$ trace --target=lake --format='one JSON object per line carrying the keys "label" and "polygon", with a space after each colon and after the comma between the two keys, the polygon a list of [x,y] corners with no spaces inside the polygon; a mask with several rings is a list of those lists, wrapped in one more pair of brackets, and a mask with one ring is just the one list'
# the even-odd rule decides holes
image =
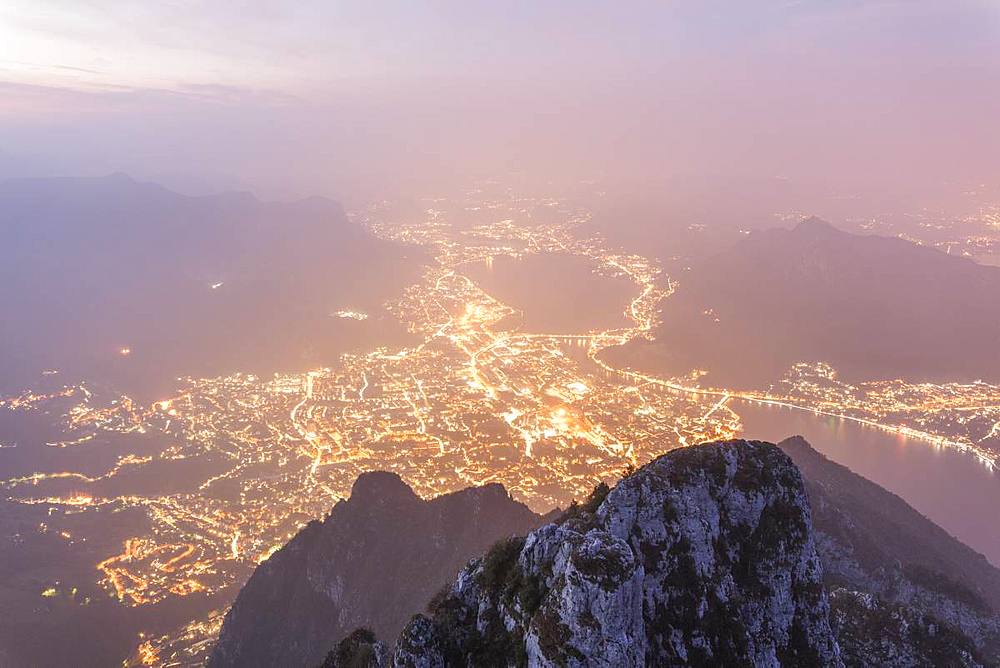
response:
{"label": "lake", "polygon": [[1000,509],[1000,474],[991,471],[969,455],[845,420],[788,408],[734,402],[731,406],[743,419],[746,438],[776,442],[793,435],[801,435],[824,455],[900,496],[913,507],[969,546],[984,554],[995,565],[1000,565],[1000,530],[996,515]]}
{"label": "lake", "polygon": [[591,259],[569,254],[547,253],[525,255],[519,258],[498,255],[491,263],[480,262],[463,267],[461,271],[489,294],[522,313],[505,323],[531,333],[584,334],[591,330],[631,326],[632,322],[625,316],[625,308],[640,291],[629,279],[594,274],[595,264]]}

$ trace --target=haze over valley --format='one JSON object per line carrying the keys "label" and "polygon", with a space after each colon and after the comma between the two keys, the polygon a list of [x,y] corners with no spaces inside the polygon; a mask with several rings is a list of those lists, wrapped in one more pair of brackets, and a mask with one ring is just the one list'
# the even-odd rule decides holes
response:
{"label": "haze over valley", "polygon": [[406,256],[406,249],[376,240],[348,220],[337,202],[316,198],[289,203],[263,203],[248,192],[189,198],[152,183],[139,183],[123,173],[105,177],[11,180],[0,185],[0,222],[4,229],[0,306],[5,312],[0,339],[6,352],[0,371],[7,392],[23,387],[48,370],[58,370],[65,377],[112,382],[116,389],[151,400],[175,387],[177,376],[205,377],[234,371],[263,372],[307,369],[333,360],[351,347],[406,341],[405,333],[390,320],[365,322],[343,315],[375,308],[417,276],[418,258]]}

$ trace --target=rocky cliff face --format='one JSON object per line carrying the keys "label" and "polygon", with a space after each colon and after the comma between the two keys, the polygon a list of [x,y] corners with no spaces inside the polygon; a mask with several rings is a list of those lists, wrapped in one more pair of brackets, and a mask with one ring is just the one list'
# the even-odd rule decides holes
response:
{"label": "rocky cliff face", "polygon": [[330,649],[357,627],[368,627],[383,637],[394,638],[415,610],[420,610],[438,589],[454,577],[470,558],[481,553],[498,539],[527,532],[543,520],[511,498],[500,485],[472,488],[424,502],[395,474],[371,472],[358,478],[347,501],[338,503],[324,522],[312,521],[296,537],[255,571],[227,615],[209,666],[311,666],[320,664]]}
{"label": "rocky cliff face", "polygon": [[504,541],[463,570],[454,585],[433,600],[428,617],[418,616],[407,625],[396,646],[393,661],[396,666],[520,665],[541,666],[745,665],[840,665],[839,649],[829,622],[829,608],[812,529],[808,499],[798,470],[776,446],[757,442],[735,441],[693,447],[669,453],[625,479],[602,499],[602,492],[555,523],[544,526],[524,538]]}

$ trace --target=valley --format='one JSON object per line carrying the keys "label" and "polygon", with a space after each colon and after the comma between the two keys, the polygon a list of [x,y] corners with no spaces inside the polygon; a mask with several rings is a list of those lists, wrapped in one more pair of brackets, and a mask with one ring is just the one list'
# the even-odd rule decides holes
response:
{"label": "valley", "polygon": [[[581,234],[590,213],[566,200],[470,195],[461,200],[428,202],[420,216],[399,218],[379,204],[354,214],[354,222],[384,241],[421,250],[430,258],[421,275],[375,317],[391,317],[406,329],[414,344],[340,355],[339,362],[300,373],[243,373],[181,380],[175,391],[147,404],[85,382],[62,385],[58,374],[46,375],[33,388],[0,401],[5,422],[34,421],[1,451],[3,505],[22,522],[24,543],[57,537],[79,580],[70,581],[56,571],[38,578],[36,597],[69,608],[86,605],[76,592],[85,589],[134,611],[179,605],[188,622],[142,626],[130,654],[132,665],[196,665],[203,661],[235,591],[253,571],[310,520],[320,518],[348,494],[359,473],[375,470],[396,472],[421,497],[428,498],[478,485],[498,482],[537,513],[584,498],[598,481],[609,482],[671,449],[738,436],[744,428],[739,409],[748,402],[784,406],[816,415],[834,415],[910,439],[916,448],[948,448],[992,476],[1000,453],[990,445],[1000,414],[1000,388],[987,384],[839,383],[831,366],[795,366],[783,383],[760,390],[703,385],[699,369],[677,377],[659,376],[608,361],[605,352],[652,336],[677,285],[653,259],[610,248],[600,238]],[[604,322],[563,321],[543,304],[506,303],[474,279],[483,266],[527,257],[536,262],[570,260],[591,272],[595,286],[610,280],[609,293],[624,296],[620,315]],[[107,532],[125,515],[136,518],[127,531]],[[523,313],[542,313],[549,322],[520,318]],[[345,321],[366,320],[348,309]]]}

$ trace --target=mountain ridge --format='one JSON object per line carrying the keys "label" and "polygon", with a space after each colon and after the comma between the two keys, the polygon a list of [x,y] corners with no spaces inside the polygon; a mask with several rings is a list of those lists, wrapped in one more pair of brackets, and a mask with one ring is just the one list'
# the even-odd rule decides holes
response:
{"label": "mountain ridge", "polygon": [[[990,665],[1000,659],[1000,621],[994,609],[1000,590],[1000,572],[896,496],[821,455],[799,436],[776,445],[748,440],[713,443],[671,451],[623,479],[614,489],[599,485],[589,499],[526,535],[501,540],[462,569],[457,578],[429,601],[427,612],[411,618],[393,646],[378,641],[396,634],[341,630],[339,644],[331,643],[323,668],[350,666],[565,665],[711,665],[720,661],[761,665]],[[369,474],[357,483],[351,499],[374,509],[407,503],[412,492],[393,474]]]}
{"label": "mountain ridge", "polygon": [[850,234],[816,218],[809,218],[791,229],[779,228],[757,231],[678,276],[678,290],[662,304],[662,324],[655,329],[653,341],[636,341],[605,353],[617,363],[679,376],[698,368],[709,372],[703,381],[717,386],[765,387],[781,378],[795,363],[826,361],[848,382],[888,378],[921,381],[1000,380],[1000,358],[994,354],[1000,343],[1000,270],[895,237]]}
{"label": "mountain ridge", "polygon": [[[0,324],[0,345],[10,352],[0,365],[0,392],[16,392],[36,381],[43,369],[57,369],[71,382],[86,380],[105,384],[145,400],[154,400],[173,389],[179,376],[207,377],[241,371],[268,373],[312,369],[360,346],[401,344],[409,340],[404,328],[381,307],[418,276],[422,253],[379,238],[349,220],[339,203],[319,197],[288,202],[265,202],[246,192],[191,197],[121,174],[95,178],[62,177],[12,179],[0,183],[0,306],[7,316]],[[344,307],[374,315],[366,322],[348,322],[331,316]]]}
{"label": "mountain ridge", "polygon": [[116,171],[102,176],[17,176],[0,179],[0,193],[13,192],[31,192],[33,187],[46,187],[55,184],[62,186],[65,192],[70,193],[95,187],[105,187],[110,191],[116,187],[126,186],[139,192],[156,193],[166,196],[199,202],[213,201],[228,202],[243,202],[269,205],[314,205],[321,204],[343,213],[342,205],[334,199],[321,195],[313,195],[290,199],[261,199],[251,190],[224,190],[209,194],[186,194],[152,180],[139,179],[123,171]]}
{"label": "mountain ridge", "polygon": [[385,638],[398,633],[414,610],[419,608],[473,556],[507,535],[525,532],[542,522],[542,518],[511,498],[498,483],[469,488],[423,501],[396,473],[372,472],[359,475],[347,500],[338,503],[324,521],[312,520],[284,547],[258,567],[227,614],[219,640],[209,660],[209,666],[318,665],[334,643],[357,626],[371,627]]}

